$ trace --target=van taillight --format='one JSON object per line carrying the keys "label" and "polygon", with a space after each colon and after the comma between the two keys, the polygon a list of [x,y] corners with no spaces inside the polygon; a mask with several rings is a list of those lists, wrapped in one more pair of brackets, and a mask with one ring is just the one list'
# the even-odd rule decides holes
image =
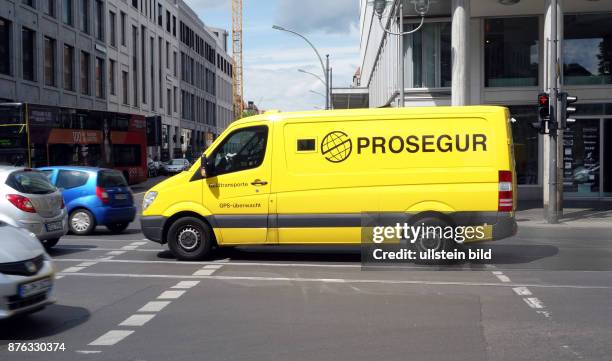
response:
{"label": "van taillight", "polygon": [[109,200],[109,196],[107,192],[101,187],[97,186],[99,187],[96,187],[96,193],[97,197],[101,200],[103,204],[108,204]]}
{"label": "van taillight", "polygon": [[11,203],[19,209],[25,212],[33,213],[37,213],[32,203],[29,198],[19,195],[13,194],[9,194],[5,196]]}
{"label": "van taillight", "polygon": [[513,212],[513,186],[512,171],[499,171],[498,194],[499,203],[498,204],[498,212]]}

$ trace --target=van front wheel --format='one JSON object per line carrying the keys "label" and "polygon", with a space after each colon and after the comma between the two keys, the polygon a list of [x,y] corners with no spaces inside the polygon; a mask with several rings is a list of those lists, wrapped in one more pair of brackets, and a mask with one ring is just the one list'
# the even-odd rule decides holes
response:
{"label": "van front wheel", "polygon": [[186,217],[176,220],[170,227],[168,233],[168,245],[174,256],[181,260],[199,260],[205,258],[210,254],[212,247],[212,232],[209,226],[200,219],[193,217]]}

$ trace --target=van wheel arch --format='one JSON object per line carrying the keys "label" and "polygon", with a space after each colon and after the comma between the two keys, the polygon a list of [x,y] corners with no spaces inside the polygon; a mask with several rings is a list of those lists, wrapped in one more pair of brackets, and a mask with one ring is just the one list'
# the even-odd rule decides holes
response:
{"label": "van wheel arch", "polygon": [[211,230],[211,239],[213,243],[213,248],[218,246],[216,238],[214,231],[214,228],[207,219],[198,213],[186,211],[180,212],[172,216],[165,222],[162,234],[163,236],[163,243],[167,243],[168,239],[168,234],[169,230],[173,223],[175,223],[178,219],[188,217],[194,217],[199,219],[207,225]]}
{"label": "van wheel arch", "polygon": [[450,226],[455,226],[455,223],[450,216],[444,213],[439,212],[435,211],[425,211],[412,215],[408,214],[408,225],[416,225],[420,220],[428,218],[435,218],[440,220],[446,223]]}

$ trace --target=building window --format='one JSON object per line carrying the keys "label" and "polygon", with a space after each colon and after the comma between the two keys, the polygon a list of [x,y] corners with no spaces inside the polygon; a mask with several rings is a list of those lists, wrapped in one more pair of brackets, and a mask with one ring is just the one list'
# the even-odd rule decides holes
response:
{"label": "building window", "polygon": [[129,87],[128,84],[129,80],[129,76],[127,71],[122,71],[121,82],[122,80],[122,100],[124,105],[129,105],[129,96],[128,91]]}
{"label": "building window", "polygon": [[72,26],[73,24],[73,5],[72,0],[62,0],[62,20],[64,24]]}
{"label": "building window", "polygon": [[44,36],[44,79],[45,85],[50,86],[56,86],[55,70],[56,59],[55,61],[56,53],[56,42],[54,39]]}
{"label": "building window", "polygon": [[176,36],[176,16],[173,15],[172,18],[172,34],[175,38]]}
{"label": "building window", "polygon": [[493,19],[485,19],[485,87],[503,87],[538,86],[539,48],[539,41],[538,18],[532,17],[519,17],[515,18]]}
{"label": "building window", "polygon": [[162,6],[159,2],[157,5],[157,18],[158,26],[163,27],[163,13]]}
{"label": "building window", "polygon": [[99,98],[105,98],[104,85],[105,74],[104,67],[104,59],[96,57],[95,77],[96,85],[96,97]]}
{"label": "building window", "polygon": [[82,32],[87,33],[89,33],[89,0],[79,0],[79,28]]}
{"label": "building window", "polygon": [[[138,29],[136,26],[132,26],[132,63],[133,85],[133,105],[138,107],[138,101],[139,97],[138,90],[138,61],[137,57],[138,51]],[[144,48],[144,41],[142,45]]]}
{"label": "building window", "polygon": [[90,56],[88,52],[81,51],[80,62],[80,90],[82,94],[86,95],[90,95]]}
{"label": "building window", "polygon": [[35,8],[35,0],[22,0],[22,3],[25,5]]}
{"label": "building window", "polygon": [[170,55],[169,57],[170,51],[170,44],[167,40],[166,42],[165,54],[166,68],[169,69],[170,69]]}
{"label": "building window", "polygon": [[109,59],[109,91],[111,95],[116,95],[116,90],[115,77],[116,69],[115,71],[116,65],[116,61],[111,59]]}
{"label": "building window", "polygon": [[536,121],[538,117],[536,107],[532,106],[509,106],[511,116],[518,121],[512,123],[512,132],[514,147],[514,152],[518,184],[538,184],[538,159],[539,137],[537,131],[532,128],[530,124]]}
{"label": "building window", "polygon": [[11,22],[3,18],[0,18],[0,74],[11,75],[11,58],[12,54],[11,47]]}
{"label": "building window", "polygon": [[176,112],[177,112],[177,110],[178,104],[177,106],[178,100],[178,92],[177,87],[173,87],[173,111]]}
{"label": "building window", "polygon": [[563,48],[564,56],[564,80],[566,85],[591,85],[612,84],[612,26],[612,14],[602,13],[598,14],[590,14],[568,15],[564,17],[564,25],[565,39]]}
{"label": "building window", "polygon": [[49,16],[54,17],[55,17],[55,0],[41,0],[42,8],[43,13]]}
{"label": "building window", "polygon": [[109,18],[110,38],[110,45],[114,47],[116,47],[116,15],[113,11],[109,11]]}
{"label": "building window", "polygon": [[166,11],[166,30],[169,34],[171,31],[171,14],[167,9]]}
{"label": "building window", "polygon": [[177,75],[177,67],[178,69],[177,60],[177,53],[175,50],[173,53],[173,74],[176,79]]}
{"label": "building window", "polygon": [[103,2],[99,0],[95,0],[94,7],[94,16],[95,22],[94,26],[96,39],[100,41],[104,41],[104,6]]}
{"label": "building window", "polygon": [[131,3],[134,8],[138,9],[138,0],[132,0],[132,2]]}
{"label": "building window", "polygon": [[167,90],[167,115],[171,116],[172,114],[172,93],[169,87]]}
{"label": "building window", "polygon": [[[425,23],[421,30],[404,37],[405,77],[405,83],[407,87],[416,88],[429,88],[450,87],[452,76],[451,43],[451,24],[446,22]],[[418,25],[414,24],[404,24],[404,31],[408,31],[413,29]],[[219,58],[219,65],[222,65],[223,59]]]}
{"label": "building window", "polygon": [[74,91],[74,84],[73,80],[74,68],[74,48],[68,45],[64,45],[63,58],[63,84],[65,90]]}
{"label": "building window", "polygon": [[121,44],[122,46],[126,46],[126,13],[122,12],[120,13],[121,19],[121,26],[120,30]]}
{"label": "building window", "polygon": [[35,81],[35,59],[34,61],[35,53],[35,38],[36,34],[33,30],[23,27],[22,30],[22,75],[25,80]]}

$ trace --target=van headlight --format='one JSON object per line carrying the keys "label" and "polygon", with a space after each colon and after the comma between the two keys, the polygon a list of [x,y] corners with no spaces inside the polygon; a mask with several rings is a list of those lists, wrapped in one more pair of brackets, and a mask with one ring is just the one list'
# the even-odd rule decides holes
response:
{"label": "van headlight", "polygon": [[155,191],[150,191],[146,193],[143,199],[142,208],[143,206],[143,211],[145,210],[152,204],[156,197],[158,193]]}

